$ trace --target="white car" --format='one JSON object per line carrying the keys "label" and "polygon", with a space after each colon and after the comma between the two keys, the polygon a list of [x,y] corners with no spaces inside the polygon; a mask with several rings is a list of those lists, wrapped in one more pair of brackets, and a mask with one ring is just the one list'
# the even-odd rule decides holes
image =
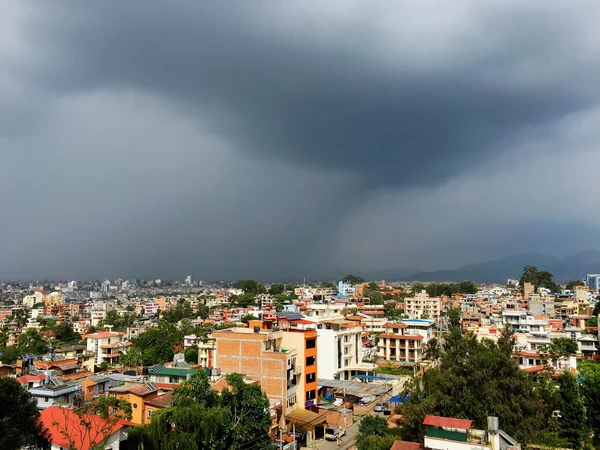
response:
{"label": "white car", "polygon": [[325,439],[330,441],[334,441],[340,438],[346,434],[346,430],[343,428],[339,426],[330,426],[325,429]]}
{"label": "white car", "polygon": [[382,403],[378,402],[373,409],[374,412],[383,412],[384,408],[384,403]]}

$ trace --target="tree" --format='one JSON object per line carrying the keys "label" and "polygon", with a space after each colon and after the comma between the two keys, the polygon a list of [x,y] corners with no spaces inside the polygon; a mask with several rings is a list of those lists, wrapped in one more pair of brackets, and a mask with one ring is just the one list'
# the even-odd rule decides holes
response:
{"label": "tree", "polygon": [[276,284],[272,284],[269,290],[269,295],[283,294],[285,290],[285,285],[281,283],[274,283]]}
{"label": "tree", "polygon": [[600,315],[600,301],[596,301],[592,314],[592,315],[598,317],[596,316]]}
{"label": "tree", "polygon": [[18,310],[17,310],[14,316],[14,320],[18,327],[20,328],[24,327],[27,323],[27,320],[29,316],[29,312],[27,309],[23,308]]}
{"label": "tree", "polygon": [[566,288],[568,290],[572,290],[577,286],[584,286],[585,284],[583,281],[579,280],[572,280],[567,283]]}
{"label": "tree", "polygon": [[411,291],[414,293],[419,293],[424,290],[426,290],[426,286],[424,283],[420,282],[414,282],[411,287]]}
{"label": "tree", "polygon": [[21,353],[31,353],[35,355],[38,355],[46,353],[48,349],[48,343],[41,334],[34,329],[28,329],[18,337],[18,343]]}
{"label": "tree", "polygon": [[560,430],[559,435],[568,440],[574,450],[582,448],[587,432],[587,428],[586,412],[583,399],[581,397],[575,377],[570,372],[565,372],[558,378],[560,401],[561,399],[560,418]]}
{"label": "tree", "polygon": [[578,345],[576,341],[570,338],[563,337],[561,338],[557,338],[551,339],[551,343],[540,347],[541,351],[549,354],[551,359],[555,361],[561,358],[567,357],[571,355],[576,355],[578,352]]}
{"label": "tree", "polygon": [[255,316],[251,314],[247,314],[241,318],[241,321],[246,324],[248,324],[249,321],[253,320],[257,320],[259,319]]}
{"label": "tree", "polygon": [[82,448],[89,441],[89,449],[104,448],[108,439],[114,432],[120,421],[131,420],[132,412],[131,404],[125,400],[109,396],[99,396],[72,409],[64,407],[59,408],[59,414],[63,414],[63,421],[56,416],[52,424],[57,428],[59,433],[69,442],[69,450],[74,450]]}
{"label": "tree", "polygon": [[189,318],[183,318],[179,323],[179,329],[184,336],[191,334],[194,328],[194,326]]}
{"label": "tree", "polygon": [[0,410],[0,448],[6,449],[13,448],[23,448],[27,446],[31,448],[45,448],[49,446],[46,429],[44,430],[39,419],[40,414],[37,407],[37,403],[33,396],[22,386],[15,379],[6,377],[0,377],[0,405],[4,405]]}
{"label": "tree", "polygon": [[425,349],[425,355],[427,359],[433,361],[433,362],[437,361],[440,357],[441,353],[441,348],[439,340],[437,338],[433,338],[428,340]]}
{"label": "tree", "polygon": [[142,353],[140,349],[134,346],[130,348],[126,354],[122,354],[119,358],[119,362],[125,367],[133,367],[137,368],[143,365],[143,360]]}
{"label": "tree", "polygon": [[209,317],[210,311],[208,307],[204,304],[200,304],[198,307],[197,313],[200,318],[204,320],[205,320]]}
{"label": "tree", "polygon": [[184,353],[184,357],[186,362],[191,363],[195,365],[198,364],[198,352],[197,348],[191,347],[190,347],[186,349]]}
{"label": "tree", "polygon": [[540,406],[540,400],[535,388],[535,382],[512,360],[512,352],[514,341],[510,327],[505,327],[497,343],[490,340],[478,341],[473,334],[463,335],[459,327],[453,326],[446,335],[443,343],[438,367],[427,370],[419,381],[408,385],[404,393],[411,398],[398,409],[407,419],[408,427],[402,427],[403,439],[413,439],[422,437],[424,430],[421,424],[424,412],[447,417],[469,418],[474,421],[475,427],[485,428],[488,416],[498,416],[504,430],[519,440],[528,443],[534,443],[541,439],[541,431],[548,420]]}
{"label": "tree", "polygon": [[383,417],[366,415],[361,421],[359,425],[359,433],[356,439],[358,450],[389,450],[393,444],[395,440],[399,439],[399,429],[389,429],[387,422]]}
{"label": "tree", "polygon": [[349,274],[343,277],[342,281],[346,284],[352,284],[350,285],[358,284],[366,282],[365,281],[362,277]]}
{"label": "tree", "polygon": [[519,280],[519,284],[522,291],[526,282],[533,284],[535,291],[542,287],[550,290],[553,292],[559,292],[560,290],[557,284],[552,281],[553,276],[550,272],[546,271],[539,271],[537,267],[533,266],[526,266],[523,270],[522,275]]}
{"label": "tree", "polygon": [[142,354],[143,364],[146,366],[157,364],[162,364],[168,361],[171,361],[175,352],[175,345],[183,343],[183,335],[174,324],[161,322],[158,327],[152,328],[141,334],[136,338],[132,340],[134,346],[141,350]]}
{"label": "tree", "polygon": [[580,392],[586,408],[588,426],[589,426],[596,436],[600,436],[600,364],[589,361],[583,361],[577,366],[580,373]]}
{"label": "tree", "polygon": [[251,293],[245,293],[238,296],[233,299],[236,304],[240,307],[246,308],[246,307],[254,305],[256,299],[255,294]]}
{"label": "tree", "polygon": [[56,335],[56,340],[62,343],[75,343],[80,341],[81,339],[79,334],[75,332],[71,324],[67,321],[63,321],[54,328],[55,337]]}
{"label": "tree", "polygon": [[174,391],[172,405],[155,414],[151,423],[132,430],[129,435],[130,448],[153,450],[172,448],[186,450],[209,449],[266,448],[271,445],[268,433],[271,422],[269,412],[269,401],[258,384],[246,384],[239,374],[231,374],[226,377],[228,387],[220,393],[213,390],[204,371],[200,371]]}

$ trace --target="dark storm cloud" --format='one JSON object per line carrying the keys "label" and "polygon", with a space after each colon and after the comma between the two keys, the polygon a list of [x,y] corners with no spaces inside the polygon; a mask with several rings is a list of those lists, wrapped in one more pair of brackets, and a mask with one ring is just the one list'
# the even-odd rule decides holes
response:
{"label": "dark storm cloud", "polygon": [[[0,19],[0,278],[136,276],[174,278],[190,274],[203,278],[333,277],[346,271],[388,268],[439,268],[521,251],[541,216],[545,228],[534,248],[554,247],[558,229],[571,225],[587,234],[564,242],[583,246],[597,228],[582,210],[558,221],[553,215],[555,204],[572,204],[596,188],[589,175],[543,190],[546,173],[556,173],[566,166],[597,167],[597,157],[580,151],[595,151],[600,71],[597,2],[581,3],[577,11],[557,3],[511,1],[488,3],[477,1],[434,2],[191,2],[130,1],[124,2],[10,2]],[[524,171],[508,176],[508,164],[523,166]],[[569,153],[568,162],[556,159]]]}
{"label": "dark storm cloud", "polygon": [[444,46],[438,55],[427,43],[451,38],[458,30],[448,30],[449,36],[436,35],[435,22],[423,26],[430,32],[411,42],[401,31],[411,20],[411,14],[424,14],[410,7],[369,8],[371,16],[387,14],[398,21],[398,34],[382,45],[375,35],[378,23],[369,24],[369,13],[361,20],[361,9],[347,24],[324,38],[319,34],[335,20],[336,11],[324,11],[322,17],[293,21],[294,8],[273,9],[273,3],[184,2],[130,2],[117,5],[110,2],[54,4],[38,12],[27,36],[45,54],[33,72],[39,81],[63,92],[97,89],[139,89],[173,102],[200,125],[226,138],[240,151],[311,167],[340,167],[362,178],[367,186],[405,187],[419,185],[436,185],[471,166],[496,155],[514,134],[555,120],[595,102],[598,92],[599,65],[563,70],[580,43],[574,33],[575,21],[548,7],[546,14],[531,14],[519,7],[488,11],[471,2],[474,23],[456,24],[477,31],[460,34],[455,45]]}

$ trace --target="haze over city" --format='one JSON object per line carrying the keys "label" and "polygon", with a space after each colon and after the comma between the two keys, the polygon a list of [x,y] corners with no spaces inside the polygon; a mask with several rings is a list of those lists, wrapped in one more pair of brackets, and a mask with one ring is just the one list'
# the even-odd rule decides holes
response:
{"label": "haze over city", "polygon": [[562,258],[594,247],[600,236],[600,214],[596,204],[600,108],[599,3],[519,2],[436,1],[407,3],[317,2],[153,2],[145,0],[122,3],[4,1],[0,21],[0,279],[92,279],[116,276],[179,279],[191,272],[201,279],[326,277],[332,274],[390,269],[438,270],[530,251]]}

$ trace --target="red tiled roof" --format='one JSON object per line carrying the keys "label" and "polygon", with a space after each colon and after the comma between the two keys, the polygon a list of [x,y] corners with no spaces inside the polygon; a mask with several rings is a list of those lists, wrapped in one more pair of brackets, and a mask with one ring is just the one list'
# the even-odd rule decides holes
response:
{"label": "red tiled roof", "polygon": [[143,402],[147,405],[156,407],[160,408],[164,408],[170,406],[172,401],[172,391],[166,393],[153,398]]}
{"label": "red tiled roof", "polygon": [[[43,427],[48,429],[49,441],[53,444],[62,447],[69,448],[70,444],[63,434],[68,434],[79,450],[89,450],[91,447],[90,436],[95,437],[99,441],[107,436],[102,432],[103,421],[99,416],[90,414],[85,415],[86,421],[89,421],[91,428],[91,432],[82,427],[75,425],[80,423],[79,417],[71,410],[67,408],[61,408],[57,406],[51,406],[41,412],[40,417]],[[123,420],[119,420],[112,429],[109,436],[126,426],[130,426],[135,425]]]}
{"label": "red tiled roof", "polygon": [[120,332],[99,332],[95,333],[86,335],[86,338],[99,339],[108,338],[113,337],[122,336],[126,333]]}
{"label": "red tiled roof", "polygon": [[426,416],[423,422],[424,425],[436,426],[440,427],[451,428],[455,429],[466,430],[470,429],[472,424],[472,420],[463,419],[449,418],[437,416]]}
{"label": "red tiled roof", "polygon": [[414,442],[404,441],[399,440],[395,441],[390,450],[422,450],[425,448],[423,444]]}
{"label": "red tiled roof", "polygon": [[42,374],[38,375],[32,375],[24,376],[16,378],[19,383],[22,384],[35,381],[43,381],[45,378],[45,374]]}
{"label": "red tiled roof", "polygon": [[410,335],[390,334],[381,334],[377,337],[382,338],[398,339],[413,340],[422,340],[424,336],[420,335]]}

